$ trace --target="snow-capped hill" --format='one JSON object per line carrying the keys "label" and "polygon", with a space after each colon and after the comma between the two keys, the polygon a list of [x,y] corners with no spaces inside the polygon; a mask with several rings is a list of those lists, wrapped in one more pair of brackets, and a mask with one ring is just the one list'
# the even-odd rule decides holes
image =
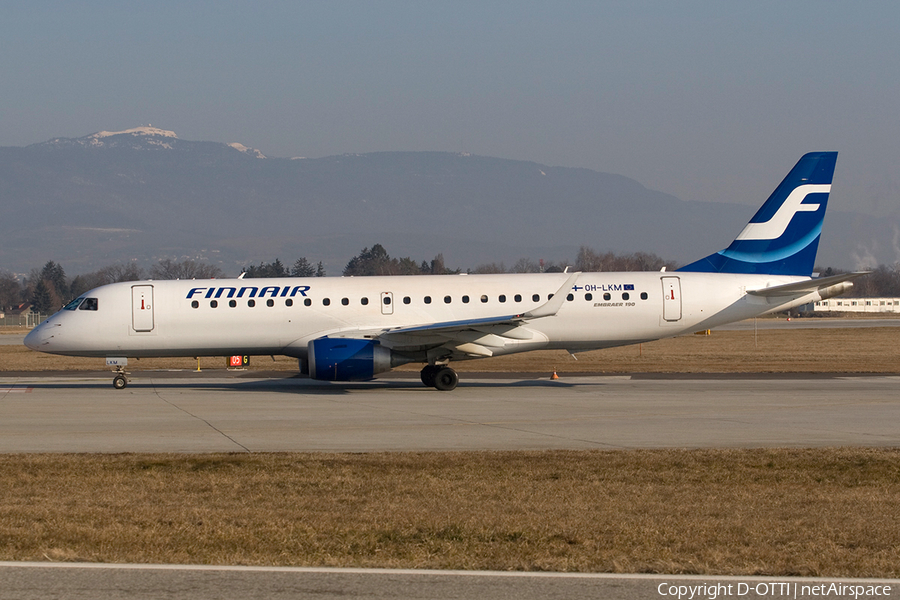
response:
{"label": "snow-capped hill", "polygon": [[215,142],[199,142],[180,139],[174,131],[162,129],[148,125],[117,131],[102,131],[76,138],[55,138],[43,143],[33,145],[31,147],[49,149],[113,149],[147,151],[166,150],[177,150],[181,152],[230,152],[236,150],[247,156],[262,159],[267,158],[260,150],[237,143],[224,144]]}
{"label": "snow-capped hill", "polygon": [[139,136],[143,135],[169,137],[178,139],[174,131],[165,130],[148,126],[143,126],[116,132],[103,131],[92,134],[85,137],[99,139],[107,137],[128,134],[135,136]]}
{"label": "snow-capped hill", "polygon": [[263,159],[267,157],[262,152],[257,149],[248,147],[240,143],[235,142],[227,144],[228,146],[237,150],[243,153],[248,154],[257,158]]}
{"label": "snow-capped hill", "polygon": [[120,131],[102,131],[78,138],[56,138],[35,146],[48,146],[58,148],[121,148],[144,149],[173,149],[173,143],[178,143],[178,138],[175,132],[161,129],[150,126],[143,126]]}
{"label": "snow-capped hill", "polygon": [[178,139],[175,132],[147,126],[143,126],[122,131],[111,132],[107,131],[98,132],[82,138],[78,138],[83,144],[98,147],[114,146],[121,147],[131,147],[135,149],[143,149],[156,147],[164,149],[172,149],[172,141]]}

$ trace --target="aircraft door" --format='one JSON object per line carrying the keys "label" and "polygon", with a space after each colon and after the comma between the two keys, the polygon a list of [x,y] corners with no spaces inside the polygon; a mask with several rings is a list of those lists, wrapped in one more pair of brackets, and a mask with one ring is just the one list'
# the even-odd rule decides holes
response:
{"label": "aircraft door", "polygon": [[663,319],[670,322],[682,319],[682,309],[680,277],[662,277],[663,297]]}
{"label": "aircraft door", "polygon": [[393,294],[390,292],[381,292],[381,310],[382,314],[387,315],[393,314]]}
{"label": "aircraft door", "polygon": [[132,306],[133,330],[137,332],[148,332],[154,330],[153,289],[153,285],[134,285],[132,288]]}

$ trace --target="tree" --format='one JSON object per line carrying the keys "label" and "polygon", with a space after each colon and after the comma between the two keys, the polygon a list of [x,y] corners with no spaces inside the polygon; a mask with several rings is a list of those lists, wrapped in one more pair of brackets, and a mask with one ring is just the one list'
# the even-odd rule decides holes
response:
{"label": "tree", "polygon": [[0,270],[0,311],[16,307],[21,302],[22,292],[21,286],[17,278],[11,272],[4,270]]}
{"label": "tree", "polygon": [[590,272],[635,271],[656,271],[667,265],[673,264],[652,253],[637,252],[633,254],[617,255],[611,251],[601,254],[586,246],[582,246],[579,250],[574,268],[579,271]]}
{"label": "tree", "polygon": [[223,273],[219,267],[205,263],[199,263],[192,260],[186,260],[182,262],[177,262],[170,259],[161,259],[158,264],[153,266],[150,271],[150,275],[152,279],[166,280],[179,279],[205,279],[222,277]]}
{"label": "tree", "polygon": [[499,274],[507,272],[506,268],[503,262],[498,263],[494,262],[495,263],[490,263],[478,265],[472,272],[475,274]]}
{"label": "tree", "polygon": [[458,269],[454,271],[447,268],[444,261],[443,254],[439,252],[430,263],[428,272],[432,274],[457,274],[461,271]]}
{"label": "tree", "polygon": [[317,265],[315,276],[318,277],[325,277],[326,273],[322,262],[320,260]]}
{"label": "tree", "polygon": [[143,269],[133,262],[119,264],[114,264],[103,267],[97,271],[75,276],[72,280],[70,288],[70,297],[77,297],[89,290],[107,284],[128,281],[137,281],[142,279],[144,273]]}
{"label": "tree", "polygon": [[42,269],[39,276],[40,280],[44,282],[51,299],[51,304],[53,308],[64,305],[70,298],[70,289],[64,269],[61,265],[51,260],[46,263]]}
{"label": "tree", "polygon": [[104,284],[131,281],[137,281],[143,279],[144,271],[134,261],[129,263],[115,264],[109,265],[98,270],[97,274]]}
{"label": "tree", "polygon": [[286,269],[278,257],[271,263],[266,263],[260,262],[259,266],[250,265],[243,270],[245,278],[269,278],[288,277],[293,274]]}
{"label": "tree", "polygon": [[296,261],[291,269],[291,276],[298,277],[311,277],[316,274],[316,270],[305,257],[301,257]]}
{"label": "tree", "polygon": [[392,258],[381,244],[374,244],[371,249],[365,248],[356,256],[349,261],[343,272],[343,276],[390,275],[448,274],[460,273],[459,269],[455,271],[447,269],[444,262],[443,255],[438,253],[431,262],[423,260],[420,265],[410,257],[400,258]]}
{"label": "tree", "polygon": [[393,275],[398,274],[399,268],[399,261],[391,258],[383,246],[379,244],[374,244],[371,249],[365,247],[358,255],[351,258],[343,272],[343,276],[360,276]]}
{"label": "tree", "polygon": [[518,260],[512,268],[512,272],[517,273],[540,273],[540,265],[529,259],[524,257]]}
{"label": "tree", "polygon": [[45,280],[41,279],[35,285],[31,300],[33,312],[41,314],[47,314],[53,311],[58,304],[54,302],[50,290],[50,286]]}
{"label": "tree", "polygon": [[408,257],[399,259],[398,264],[398,274],[403,275],[417,275],[423,273],[422,267],[414,260]]}

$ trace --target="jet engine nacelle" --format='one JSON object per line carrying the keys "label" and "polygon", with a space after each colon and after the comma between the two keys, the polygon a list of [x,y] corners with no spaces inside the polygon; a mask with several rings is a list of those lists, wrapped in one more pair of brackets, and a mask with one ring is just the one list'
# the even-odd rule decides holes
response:
{"label": "jet engine nacelle", "polygon": [[371,340],[344,338],[325,338],[314,339],[308,343],[309,372],[311,377],[318,380],[339,381],[359,381],[371,379],[375,374],[391,370],[392,364],[390,350]]}

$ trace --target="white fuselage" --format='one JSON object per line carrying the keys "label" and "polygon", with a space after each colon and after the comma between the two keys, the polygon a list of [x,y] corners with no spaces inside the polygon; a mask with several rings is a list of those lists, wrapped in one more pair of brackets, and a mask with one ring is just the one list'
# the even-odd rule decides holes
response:
{"label": "white fuselage", "polygon": [[[29,334],[25,344],[36,350],[64,355],[106,357],[209,356],[244,354],[280,354],[306,359],[308,342],[324,336],[375,338],[389,330],[452,322],[522,315],[547,303],[573,274],[539,274],[191,280],[129,282],[106,285],[82,295],[97,300],[91,309],[60,310]],[[810,279],[806,277],[682,272],[603,272],[578,274],[568,298],[554,315],[520,320],[513,325],[493,323],[456,334],[454,360],[546,348],[561,348],[572,352],[644,342],[704,329],[821,299],[818,291],[776,298],[747,295],[747,291]],[[442,342],[441,330],[385,338],[385,347],[402,346],[408,361],[427,361],[426,349]]]}

